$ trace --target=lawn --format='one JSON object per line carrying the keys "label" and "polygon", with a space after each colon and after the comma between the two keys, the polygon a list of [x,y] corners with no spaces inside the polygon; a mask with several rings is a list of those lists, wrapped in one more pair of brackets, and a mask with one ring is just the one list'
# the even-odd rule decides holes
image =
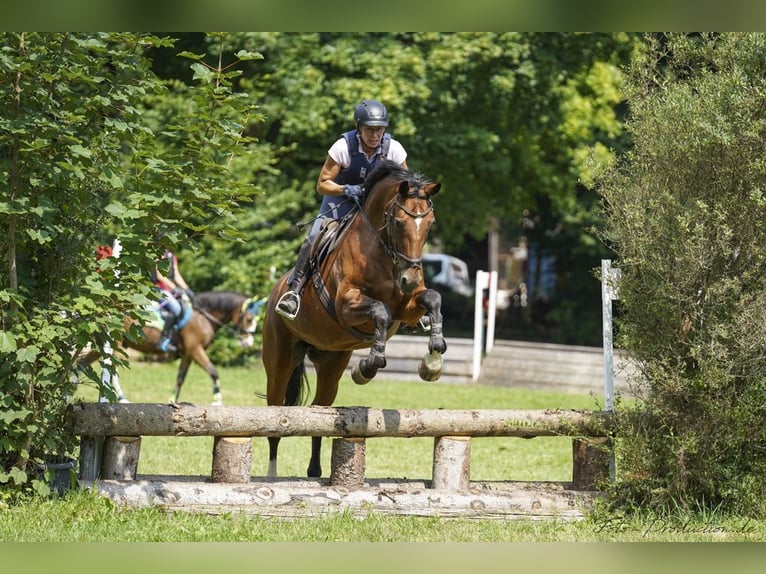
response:
{"label": "lawn", "polygon": [[[730,517],[702,516],[680,516],[672,520],[628,518],[601,513],[580,521],[515,519],[501,520],[368,515],[362,518],[342,513],[322,517],[288,520],[236,514],[211,515],[185,512],[168,513],[158,508],[130,509],[88,491],[76,490],[59,499],[39,499],[0,509],[0,541],[51,542],[393,542],[492,542],[717,541],[766,541],[766,525]],[[464,384],[385,380],[380,378],[361,388],[344,378],[336,405],[393,408],[498,408],[521,409],[562,408],[599,408],[599,399],[590,396]],[[567,438],[541,437],[529,440],[514,438],[477,438],[472,449],[472,480],[571,480],[571,440]],[[144,437],[138,473],[210,475],[212,438]],[[372,438],[367,441],[367,477],[430,479],[433,439]],[[133,402],[165,402],[175,381],[175,365],[137,363],[122,375],[122,385]],[[255,393],[265,391],[263,371],[258,367],[221,369],[225,405],[264,405]],[[281,475],[303,477],[308,459],[311,439],[303,437],[284,438],[280,451]],[[204,405],[212,400],[208,376],[193,366],[180,399]],[[258,439],[253,445],[253,477],[265,474],[267,460],[266,439]],[[98,397],[94,387],[82,385],[76,398],[93,401]],[[428,570],[450,553],[445,550],[432,557]],[[388,557],[392,560],[404,560],[407,550]],[[329,447],[324,449],[325,468],[329,469]],[[414,549],[413,558],[417,563],[422,557],[419,549]],[[439,568],[448,571],[460,558]],[[237,552],[218,557],[236,560]],[[380,564],[375,562],[364,568],[376,570]],[[480,551],[479,561],[490,555]]]}

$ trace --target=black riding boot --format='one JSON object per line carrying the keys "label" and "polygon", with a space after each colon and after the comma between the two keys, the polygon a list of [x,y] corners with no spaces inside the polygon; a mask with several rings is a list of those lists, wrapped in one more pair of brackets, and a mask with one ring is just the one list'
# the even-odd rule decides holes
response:
{"label": "black riding boot", "polygon": [[171,312],[164,316],[164,324],[161,336],[156,346],[160,351],[172,353],[176,352],[177,348],[171,343],[171,334],[178,319]]}
{"label": "black riding boot", "polygon": [[311,249],[311,240],[307,237],[301,246],[292,276],[288,284],[289,290],[282,295],[275,308],[276,312],[289,320],[293,320],[297,315],[300,309],[301,296],[300,296],[308,267]]}

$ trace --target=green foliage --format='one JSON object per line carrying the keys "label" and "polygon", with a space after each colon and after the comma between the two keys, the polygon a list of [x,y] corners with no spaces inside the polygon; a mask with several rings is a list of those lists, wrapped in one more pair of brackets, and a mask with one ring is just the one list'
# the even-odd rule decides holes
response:
{"label": "green foliage", "polygon": [[[214,221],[223,232],[232,229],[231,211],[254,191],[244,177],[232,177],[233,166],[248,152],[245,126],[256,119],[250,98],[232,90],[233,69],[207,66],[192,55],[196,87],[183,89],[184,104],[161,122],[161,113],[179,101],[168,96],[178,85],[166,85],[151,73],[147,50],[171,47],[172,41],[143,34],[3,33],[0,55],[0,188],[7,190],[0,199],[0,226],[4,229],[0,246],[4,264],[0,272],[0,400],[4,414],[0,421],[0,483],[14,491],[33,488],[43,494],[48,489],[33,470],[52,456],[68,456],[76,446],[62,422],[75,386],[73,375],[76,355],[90,342],[100,347],[123,336],[125,318],[141,320],[141,310],[151,296],[147,273],[164,248],[188,245]],[[117,234],[124,248],[120,259],[95,260],[96,245],[110,241]],[[237,62],[256,56],[241,51],[235,58]]]}
{"label": "green foliage", "polygon": [[680,508],[715,508],[754,515],[764,514],[766,463],[763,454],[766,395],[766,292],[764,285],[766,250],[763,149],[766,142],[766,61],[763,57],[766,40],[764,34],[674,35],[651,37],[647,51],[632,69],[629,97],[632,114],[629,128],[635,145],[619,168],[605,177],[602,189],[608,220],[605,240],[616,249],[622,271],[619,342],[638,363],[642,375],[637,388],[643,401],[623,414],[620,483],[615,491],[623,501],[664,511]]}
{"label": "green foliage", "polygon": [[[225,40],[230,51],[242,47],[263,57],[247,64],[237,84],[256,98],[265,121],[251,128],[268,163],[260,162],[260,170],[252,174],[265,196],[237,213],[237,222],[248,243],[225,242],[211,234],[204,239],[189,275],[196,289],[211,288],[221,280],[229,288],[265,296],[276,279],[291,268],[306,229],[298,224],[311,222],[322,198],[314,191],[319,169],[333,140],[352,126],[352,110],[360,99],[374,97],[386,102],[391,118],[390,132],[406,146],[409,166],[445,184],[437,202],[437,224],[432,231],[432,243],[449,252],[459,252],[467,243],[483,239],[493,218],[510,243],[523,234],[545,254],[555,256],[560,264],[559,308],[537,319],[555,326],[548,334],[561,342],[599,345],[599,287],[591,271],[608,252],[588,231],[600,225],[597,197],[584,187],[592,182],[594,159],[611,162],[625,144],[621,120],[621,66],[629,61],[638,40],[631,34],[518,33],[295,33],[259,32],[228,35]],[[209,52],[217,40],[184,33],[179,39],[188,43],[201,40],[195,52]]]}

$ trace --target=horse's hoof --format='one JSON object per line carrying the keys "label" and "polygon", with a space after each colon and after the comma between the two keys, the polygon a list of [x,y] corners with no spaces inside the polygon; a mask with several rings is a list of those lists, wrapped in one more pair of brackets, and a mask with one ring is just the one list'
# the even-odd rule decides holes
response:
{"label": "horse's hoof", "polygon": [[214,399],[212,403],[210,404],[213,406],[222,406],[223,404],[222,394],[221,393],[218,393],[214,394]]}
{"label": "horse's hoof", "polygon": [[364,385],[370,382],[371,378],[368,378],[363,375],[358,365],[355,365],[352,369],[351,374],[352,380],[358,385]]}
{"label": "horse's hoof", "polygon": [[443,362],[442,355],[435,351],[432,352],[424,356],[419,365],[418,372],[422,380],[430,382],[438,380],[441,375]]}

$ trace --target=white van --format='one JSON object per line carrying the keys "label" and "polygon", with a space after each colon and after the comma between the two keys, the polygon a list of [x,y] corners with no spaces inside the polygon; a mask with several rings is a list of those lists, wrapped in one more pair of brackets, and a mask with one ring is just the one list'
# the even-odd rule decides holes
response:
{"label": "white van", "polygon": [[467,265],[464,261],[452,256],[440,253],[423,254],[423,268],[425,276],[426,287],[432,287],[438,290],[448,290],[466,297],[472,297],[474,291],[471,282]]}

